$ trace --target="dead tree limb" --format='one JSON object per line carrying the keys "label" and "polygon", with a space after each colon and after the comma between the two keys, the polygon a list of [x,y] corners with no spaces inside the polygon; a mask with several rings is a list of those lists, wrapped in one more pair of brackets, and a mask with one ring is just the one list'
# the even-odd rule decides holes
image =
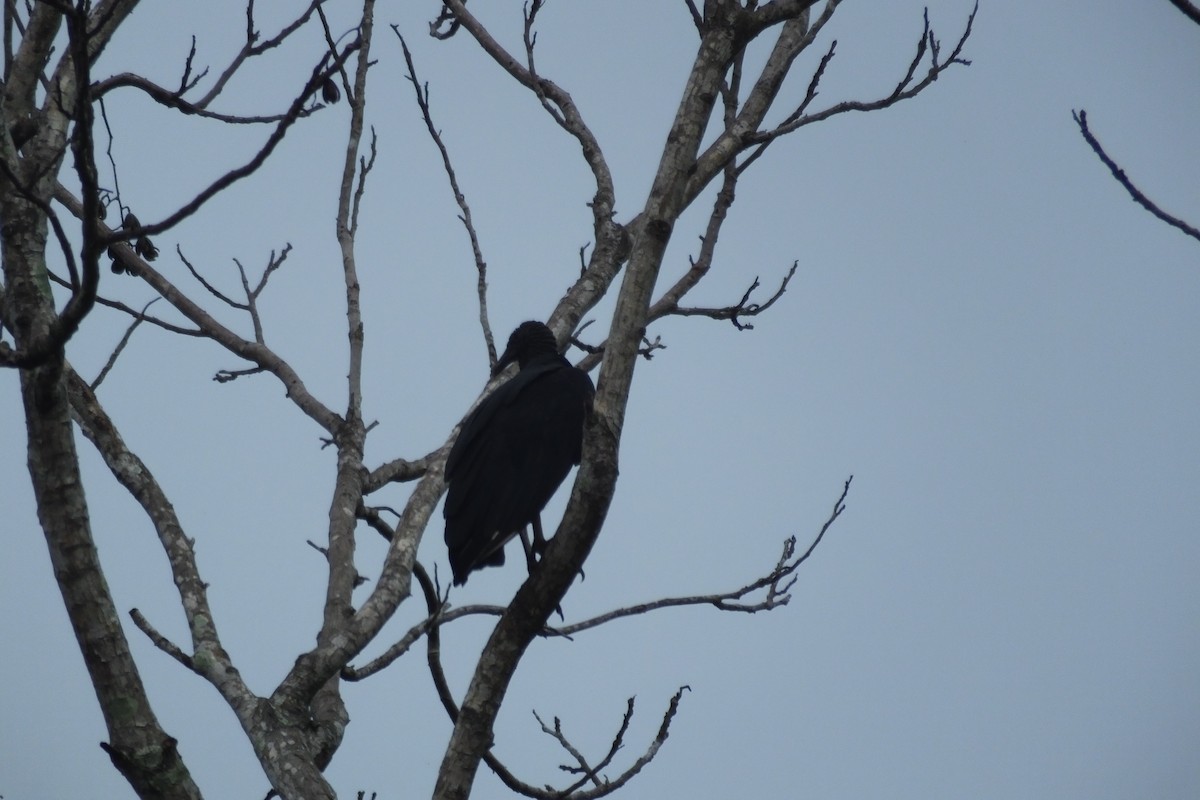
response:
{"label": "dead tree limb", "polygon": [[1119,184],[1124,188],[1131,198],[1157,218],[1194,239],[1200,242],[1200,230],[1185,221],[1166,212],[1135,185],[1125,172],[1105,150],[1088,126],[1087,112],[1083,109],[1071,113],[1082,135],[1091,148],[1110,171]]}

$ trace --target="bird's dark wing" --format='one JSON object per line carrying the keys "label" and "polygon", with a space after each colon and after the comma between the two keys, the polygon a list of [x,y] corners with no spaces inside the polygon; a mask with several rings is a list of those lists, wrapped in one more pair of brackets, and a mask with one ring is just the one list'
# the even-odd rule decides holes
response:
{"label": "bird's dark wing", "polygon": [[549,362],[531,366],[521,371],[508,381],[502,384],[484,399],[465,422],[447,458],[445,469],[445,478],[449,484],[454,478],[462,461],[472,459],[480,449],[478,440],[483,432],[489,429],[498,409],[505,407],[521,394],[524,387],[546,374],[561,368],[560,364]]}
{"label": "bird's dark wing", "polygon": [[531,364],[484,400],[464,425],[447,461],[446,538],[456,583],[462,583],[471,569],[503,563],[503,545],[538,515],[580,456],[583,424],[594,392],[590,378],[557,355]]}

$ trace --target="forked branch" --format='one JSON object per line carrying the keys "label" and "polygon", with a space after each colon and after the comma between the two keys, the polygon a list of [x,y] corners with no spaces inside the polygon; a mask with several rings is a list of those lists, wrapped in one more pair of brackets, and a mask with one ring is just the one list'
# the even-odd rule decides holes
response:
{"label": "forked branch", "polygon": [[751,302],[750,297],[760,286],[758,276],[736,304],[729,306],[716,308],[694,307],[676,307],[667,313],[678,316],[703,316],[720,320],[729,320],[739,330],[753,329],[753,324],[741,321],[742,317],[753,317],[769,309],[785,292],[798,267],[798,261],[794,261],[775,292],[765,302]]}
{"label": "forked branch", "polygon": [[[264,40],[254,21],[254,0],[247,0],[245,36],[244,44],[210,89],[195,105],[198,109],[205,109],[221,92],[247,59],[258,56],[279,46],[293,34],[304,26],[325,0],[313,0],[301,14],[272,37]],[[187,70],[183,83],[187,83]]]}
{"label": "forked branch", "polygon": [[[577,634],[619,619],[641,615],[662,609],[689,606],[711,606],[719,610],[752,613],[772,610],[788,604],[797,569],[809,559],[828,531],[845,510],[845,503],[852,480],[853,475],[844,482],[843,489],[833,508],[809,546],[801,554],[796,552],[797,539],[794,535],[785,540],[781,554],[774,567],[767,573],[735,589],[717,593],[666,598],[620,608],[579,622],[557,626],[545,625],[544,636],[570,638]],[[505,610],[504,606],[475,604],[456,607],[449,607],[430,583],[421,585],[426,589],[428,616],[409,628],[407,632],[381,655],[361,667],[347,667],[342,674],[348,680],[362,680],[382,670],[407,652],[425,635],[435,635],[438,629],[459,619],[475,616],[501,617]],[[360,516],[371,524],[381,535],[390,540],[392,530],[374,513],[360,508]],[[757,599],[746,599],[759,592],[763,593]]]}
{"label": "forked branch", "polygon": [[[800,107],[772,130],[757,132],[746,138],[747,145],[763,145],[805,126],[848,112],[874,112],[917,96],[954,65],[971,66],[971,61],[962,57],[979,9],[978,0],[970,12],[961,35],[946,58],[942,58],[942,46],[930,24],[928,7],[924,14],[924,27],[917,41],[917,48],[905,73],[889,94],[873,101],[843,101],[818,112],[806,115],[805,110],[816,95],[817,84],[833,56],[833,47],[822,59]],[[930,61],[922,77],[917,78],[917,72],[927,53]]]}
{"label": "forked branch", "polygon": [[187,202],[158,222],[108,233],[102,240],[105,245],[163,232],[189,217],[215,196],[237,182],[255,173],[266,161],[283,139],[293,124],[302,117],[307,103],[318,92],[325,81],[340,70],[347,60],[362,47],[362,37],[357,37],[348,44],[331,61],[327,57],[313,69],[308,79],[284,115],[280,118],[267,140],[247,162],[226,172],[195,195]]}
{"label": "forked branch", "polygon": [[156,631],[139,613],[133,612],[134,621],[156,646],[191,670],[205,677],[222,695],[232,708],[246,707],[253,697],[221,645],[207,597],[207,584],[202,580],[195,559],[193,546],[160,485],[146,464],[128,448],[114,425],[86,382],[72,370],[68,370],[67,377],[72,413],[85,437],[91,441],[115,478],[142,507],[153,525],[168,559],[190,632],[193,653],[189,655]]}
{"label": "forked branch", "polygon": [[[341,418],[309,392],[302,380],[290,364],[265,345],[245,339],[218,321],[124,243],[118,243],[109,250],[126,271],[143,279],[161,296],[208,337],[235,354],[251,362],[256,368],[273,373],[284,385],[290,398],[311,418],[332,434],[341,424]],[[82,215],[82,204],[60,183],[55,190],[55,199],[76,216]],[[101,235],[112,235],[111,231],[98,222]]]}
{"label": "forked branch", "polygon": [[[431,27],[431,33],[439,38],[445,38],[461,27],[466,29],[492,59],[522,85],[531,90],[559,125],[579,142],[584,158],[592,172],[597,187],[591,205],[597,230],[611,221],[615,199],[615,192],[612,176],[598,141],[590,128],[585,122],[571,95],[555,83],[532,70],[533,22],[542,3],[535,2],[533,8],[525,12],[527,59],[525,65],[507,51],[467,9],[464,0],[445,0],[441,14]],[[438,27],[447,22],[451,25],[446,29]],[[439,30],[448,31],[445,35],[438,34]]]}
{"label": "forked branch", "polygon": [[[959,39],[949,54],[942,58],[940,41],[932,29],[927,8],[923,17],[924,26],[913,58],[905,74],[888,95],[873,101],[844,101],[812,114],[803,113],[804,104],[781,124],[770,130],[761,131],[747,137],[747,144],[764,144],[807,125],[850,111],[870,111],[879,110],[914,97],[928,87],[946,71],[955,65],[969,66],[971,62],[962,55],[973,28],[973,22],[978,10],[977,1],[969,16]],[[927,53],[929,62],[924,74],[918,80],[917,72]],[[831,57],[832,49],[818,68],[817,81]],[[815,81],[810,87],[807,97],[815,96]]]}
{"label": "forked branch", "polygon": [[[622,721],[607,752],[595,766],[589,766],[585,757],[567,738],[562,731],[560,719],[555,717],[552,729],[534,712],[543,732],[555,739],[576,761],[578,766],[560,765],[560,770],[581,776],[576,782],[563,789],[556,790],[547,785],[545,793],[539,793],[538,798],[565,798],[569,800],[592,800],[612,794],[624,786],[655,758],[668,737],[670,726],[677,712],[683,693],[692,689],[686,685],[680,687],[670,700],[655,738],[641,755],[620,776],[612,780],[601,777],[601,772],[610,765],[618,751],[624,747],[624,737],[632,720],[636,700],[632,697],[628,698]],[[595,787],[585,791],[580,791],[589,781]]]}
{"label": "forked branch", "polygon": [[[483,754],[483,760],[510,790],[535,800],[597,800],[619,790],[653,760],[668,737],[670,725],[676,714],[683,692],[691,688],[683,685],[670,700],[655,738],[641,755],[615,780],[600,779],[599,772],[608,766],[621,748],[633,714],[634,700],[630,698],[621,724],[608,751],[595,767],[588,767],[586,757],[563,736],[557,717],[554,722],[559,734],[555,738],[577,761],[579,768],[562,767],[566,771],[583,776],[562,790],[547,786],[540,788],[519,779],[499,759],[490,748]],[[427,663],[438,694],[451,721],[456,722],[461,711],[453,696],[441,664],[440,628],[443,623],[441,616],[446,607],[445,597],[421,565],[416,563],[413,571],[422,589],[429,615],[423,626],[427,643]],[[593,783],[593,789],[580,791],[587,782]],[[386,538],[388,529],[385,523],[380,531]],[[361,670],[355,677],[363,677]]]}
{"label": "forked branch", "polygon": [[[906,72],[887,95],[872,101],[843,101],[811,114],[807,111],[817,95],[820,80],[833,57],[836,41],[825,53],[814,72],[802,101],[782,122],[771,128],[760,128],[795,58],[811,44],[837,8],[840,0],[829,0],[817,20],[805,28],[801,15],[812,4],[804,2],[772,2],[753,12],[754,26],[784,25],[771,56],[746,100],[734,126],[729,126],[700,156],[686,190],[686,203],[692,202],[727,164],[747,150],[751,151],[738,166],[740,172],[757,160],[772,142],[805,126],[846,112],[880,110],[916,96],[930,86],[947,70],[956,65],[969,65],[970,61],[962,56],[978,9],[977,3],[968,17],[964,30],[950,53],[943,55],[941,42],[933,32],[927,9],[924,15],[923,29]],[[927,64],[925,72],[918,78],[922,62]]]}

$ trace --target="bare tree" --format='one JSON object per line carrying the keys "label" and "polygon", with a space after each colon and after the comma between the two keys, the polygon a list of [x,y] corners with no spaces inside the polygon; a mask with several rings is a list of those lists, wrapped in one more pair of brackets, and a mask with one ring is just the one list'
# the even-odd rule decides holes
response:
{"label": "bare tree", "polygon": [[[731,592],[645,601],[584,621],[554,626],[549,623],[596,541],[616,487],[619,445],[636,363],[662,345],[649,326],[668,315],[730,320],[740,330],[784,295],[797,265],[785,271],[772,295],[756,300],[757,279],[736,302],[724,307],[688,307],[683,301],[716,265],[717,245],[740,178],[778,140],[808,125],[846,112],[880,110],[919,94],[963,58],[975,11],[952,46],[944,50],[926,15],[911,60],[877,98],[818,105],[818,88],[835,55],[836,42],[824,36],[840,0],[709,1],[685,4],[697,37],[696,53],[649,191],[637,213],[619,219],[613,178],[602,144],[566,89],[539,70],[535,57],[540,0],[525,5],[520,38],[506,45],[482,24],[462,0],[445,0],[429,29],[434,38],[468,37],[577,143],[594,185],[589,202],[594,242],[580,253],[580,275],[545,316],[563,346],[573,341],[586,351],[582,366],[599,370],[594,411],[585,430],[583,457],[564,517],[538,565],[506,606],[453,606],[415,557],[444,487],[443,465],[457,428],[433,451],[372,466],[363,460],[371,425],[363,418],[363,323],[355,240],[378,145],[367,121],[368,76],[375,61],[400,55],[460,210],[478,271],[478,313],[489,358],[496,360],[486,301],[486,260],[416,65],[401,35],[376,39],[375,2],[364,0],[354,30],[338,37],[320,0],[313,0],[274,32],[260,31],[252,1],[247,5],[241,46],[219,73],[197,68],[194,44],[175,88],[127,71],[96,79],[107,45],[136,5],[136,0],[5,2],[4,90],[0,100],[0,212],[4,270],[0,307],[0,364],[19,373],[31,480],[55,574],[109,731],[105,750],[139,797],[201,797],[201,790],[151,708],[94,545],[72,426],[79,429],[150,521],[166,554],[191,639],[186,645],[169,640],[136,608],[130,620],[155,646],[214,687],[236,716],[275,794],[287,798],[335,798],[323,772],[339,749],[348,723],[340,682],[372,676],[424,639],[429,670],[454,728],[438,773],[435,798],[467,798],[482,760],[514,791],[529,797],[596,798],[615,792],[640,771],[664,743],[684,688],[670,699],[656,736],[614,781],[601,776],[621,750],[634,708],[631,700],[608,752],[590,759],[565,736],[558,722],[541,724],[571,758],[574,780],[561,788],[541,788],[519,778],[491,753],[494,721],[523,654],[536,637],[578,634],[618,618],[686,604],[753,613],[785,605],[797,571],[844,508],[848,479],[823,526],[801,552],[789,537],[775,566]],[[338,467],[330,493],[326,542],[315,544],[328,566],[320,633],[269,694],[252,691],[225,650],[188,534],[153,471],[126,443],[96,392],[109,367],[89,383],[66,359],[72,336],[98,306],[142,324],[209,341],[242,361],[215,378],[226,383],[259,372],[274,376],[296,408],[321,428]],[[273,252],[261,274],[253,275],[238,262],[241,296],[225,294],[179,246],[176,257],[199,288],[189,289],[153,264],[160,254],[152,240],[260,169],[295,125],[344,98],[350,119],[338,189],[337,228],[348,356],[343,398],[333,406],[308,389],[303,376],[266,341],[258,302],[292,248]],[[210,183],[176,209],[132,211],[119,189],[117,159],[97,157],[97,131],[107,122],[104,98],[115,92],[138,92],[171,113],[263,130],[260,148],[244,163],[215,165]],[[310,28],[323,38],[284,106],[252,116],[217,110],[231,80]],[[498,618],[463,698],[454,698],[441,672],[440,628],[478,614]],[[658,287],[659,272],[680,215],[714,184],[718,187],[692,267],[670,287]],[[415,577],[426,615],[382,656],[365,665],[350,666],[412,592]],[[101,261],[107,253],[114,273],[127,275],[174,310],[169,318],[100,291]],[[355,559],[355,535],[373,529],[390,542],[365,601],[351,595],[364,580]],[[781,110],[782,87],[802,52],[822,47],[799,101]],[[371,496],[396,481],[413,485],[395,524]],[[603,337],[581,329],[585,315],[610,293],[616,303]],[[219,320],[218,309],[246,315],[248,337]],[[754,71],[744,66],[749,48],[763,48],[766,62]],[[56,256],[67,274],[51,269]]]}
{"label": "bare tree", "polygon": [[[1115,159],[1108,153],[1090,128],[1086,110],[1081,109],[1072,113],[1081,135],[1100,160],[1110,171],[1117,182],[1123,187],[1133,200],[1157,218],[1195,240],[1200,242],[1200,229],[1184,220],[1164,210],[1159,204],[1137,187],[1133,181]],[[1185,0],[1169,0],[1191,21],[1200,26],[1200,8]]]}

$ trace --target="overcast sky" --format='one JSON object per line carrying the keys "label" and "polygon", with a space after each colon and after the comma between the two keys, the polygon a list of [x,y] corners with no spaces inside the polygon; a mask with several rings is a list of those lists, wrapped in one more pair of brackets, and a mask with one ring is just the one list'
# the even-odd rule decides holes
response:
{"label": "overcast sky", "polygon": [[[529,783],[560,782],[562,755],[529,713],[556,716],[586,754],[603,753],[632,694],[638,710],[613,777],[652,739],[671,693],[690,685],[662,753],[625,791],[623,798],[1200,798],[1200,362],[1200,245],[1135,206],[1077,134],[1070,110],[1085,107],[1095,133],[1139,185],[1169,211],[1200,224],[1200,30],[1164,0],[982,0],[967,58],[917,99],[881,112],[837,117],[778,143],[743,179],[710,276],[695,294],[694,305],[730,305],[758,275],[768,290],[798,261],[790,291],[747,332],[710,319],[671,319],[651,329],[668,347],[637,367],[615,500],[586,572],[562,603],[568,620],[655,597],[731,589],[771,569],[786,536],[810,540],[852,473],[848,510],[803,568],[789,607],[750,617],[701,608],[668,611],[530,647],[498,721],[496,753]],[[524,318],[544,318],[577,273],[579,248],[590,240],[589,176],[574,143],[464,35],[439,43],[424,35],[437,3],[382,3],[368,103],[380,143],[358,239],[367,341],[368,464],[421,455],[442,442],[487,378],[470,249],[406,81],[392,22],[407,36],[472,207],[490,272],[490,310],[498,339]],[[108,411],[169,494],[195,547],[225,646],[254,690],[267,694],[317,634],[325,563],[304,542],[323,538],[334,457],[271,377],[213,383],[214,371],[244,366],[212,344],[141,329],[100,391]],[[56,589],[29,487],[17,376],[0,373],[0,609],[0,796],[7,800],[133,796],[99,747],[104,726]],[[267,338],[330,407],[344,408],[345,327],[333,217],[348,113],[343,103],[301,123],[265,169],[160,240],[160,268],[200,297],[174,251],[177,245],[215,284],[237,292],[236,258],[255,270],[288,241],[295,249],[261,301]],[[557,0],[546,7],[538,39],[539,69],[573,94],[613,167],[620,220],[639,210],[696,43],[684,2]],[[429,795],[450,730],[418,652],[344,692],[353,721],[328,776],[344,798],[363,788],[386,800]],[[123,197],[145,221],[159,218],[259,145],[266,133],[175,118],[129,92],[107,102]],[[127,628],[157,712],[207,797],[260,800],[269,788],[233,716],[214,691]],[[921,2],[847,2],[794,72],[780,117],[801,97],[819,53],[839,40],[816,106],[884,95],[905,71],[921,29]],[[149,524],[80,437],[95,535],[119,609],[137,608],[176,642],[188,638],[165,558]],[[236,4],[145,3],[105,54],[97,76],[133,69],[173,86],[195,32],[199,63],[218,69],[233,55],[244,21]],[[281,109],[321,48],[315,32],[231,87],[222,111]],[[98,372],[127,323],[99,308],[69,346],[69,358],[86,377]],[[444,632],[443,655],[455,692],[463,691],[491,623],[462,621]],[[453,601],[505,603],[521,580],[520,558],[475,575]],[[685,271],[706,211],[700,202],[680,225],[664,266],[663,285]],[[948,50],[971,12],[968,0],[932,1],[929,18]],[[519,43],[520,4],[477,1],[503,42]],[[105,273],[100,291],[139,305],[152,298],[144,284]],[[407,603],[361,661],[380,652],[422,615]],[[385,547],[364,532],[357,566],[373,579]],[[438,516],[419,556],[447,571]],[[501,798],[508,792],[483,768],[475,796]],[[399,508],[407,490],[397,485],[376,499]],[[593,312],[595,340],[608,321],[608,304]],[[353,10],[343,3],[335,27],[350,28]],[[248,322],[221,308],[220,318],[249,332]],[[556,525],[566,489],[545,514]]]}

